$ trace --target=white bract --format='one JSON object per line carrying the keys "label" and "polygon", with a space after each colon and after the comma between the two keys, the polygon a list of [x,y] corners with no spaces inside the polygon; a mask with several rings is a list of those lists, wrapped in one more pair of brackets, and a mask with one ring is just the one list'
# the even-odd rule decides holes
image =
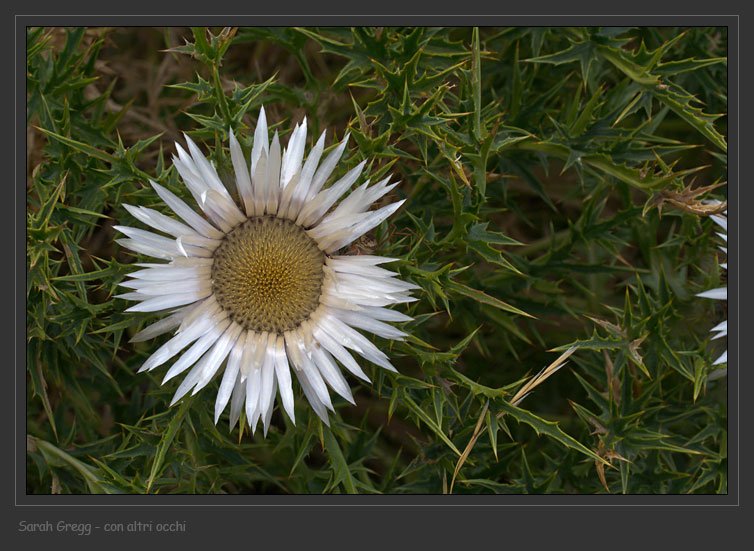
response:
{"label": "white bract", "polygon": [[[717,215],[710,216],[724,231],[716,234],[726,242],[726,247],[719,247],[727,256],[727,209],[723,216]],[[696,295],[707,298],[727,301],[727,287],[712,289]],[[714,335],[712,339],[727,337],[727,320],[724,320],[710,330]],[[714,361],[713,365],[723,364],[727,364],[727,349]],[[727,270],[727,262],[719,265]]]}
{"label": "white bract", "polygon": [[143,264],[121,285],[133,290],[118,296],[140,302],[127,311],[165,313],[169,315],[139,332],[131,342],[144,341],[174,330],[174,336],[152,354],[139,371],[152,370],[175,358],[162,383],[188,370],[170,405],[191,391],[194,395],[222,372],[215,408],[215,423],[230,401],[230,427],[236,424],[244,408],[252,432],[261,418],[266,436],[277,394],[289,418],[295,422],[292,382],[294,375],[315,412],[326,424],[333,408],[328,387],[353,404],[352,393],[338,363],[360,379],[369,380],[351,353],[395,372],[387,356],[356,329],[368,331],[384,338],[402,340],[407,334],[385,322],[404,322],[412,319],[386,306],[414,301],[409,292],[418,287],[397,278],[397,274],[379,266],[397,259],[368,255],[338,255],[339,251],[385,220],[403,204],[402,200],[370,212],[370,205],[397,186],[385,179],[371,186],[367,180],[336,206],[336,201],[356,182],[364,166],[364,161],[328,187],[324,186],[345,150],[347,137],[321,162],[326,137],[324,131],[304,162],[307,133],[306,121],[295,127],[282,153],[277,131],[269,144],[265,112],[261,109],[248,166],[236,137],[230,132],[230,149],[239,200],[235,202],[216,170],[190,138],[186,137],[188,151],[176,144],[178,154],[172,161],[202,212],[203,216],[161,185],[149,182],[159,196],[181,220],[142,206],[124,206],[136,218],[165,236],[132,227],[116,226],[128,238],[116,240],[130,250],[168,262]]}

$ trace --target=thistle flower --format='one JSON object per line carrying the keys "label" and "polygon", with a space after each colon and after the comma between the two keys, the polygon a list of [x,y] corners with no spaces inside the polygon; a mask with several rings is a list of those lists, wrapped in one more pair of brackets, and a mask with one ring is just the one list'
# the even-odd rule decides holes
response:
{"label": "thistle flower", "polygon": [[176,329],[175,335],[148,358],[139,371],[152,370],[178,356],[164,377],[163,383],[191,368],[175,393],[171,406],[190,391],[195,395],[219,373],[223,373],[215,405],[215,423],[230,401],[230,428],[234,427],[245,404],[246,418],[253,432],[261,418],[266,436],[277,393],[289,418],[295,422],[291,373],[296,377],[313,410],[326,424],[333,407],[327,387],[354,404],[349,386],[337,363],[359,378],[369,381],[350,351],[388,370],[395,371],[387,356],[356,329],[362,329],[388,339],[402,340],[407,334],[384,322],[404,322],[411,318],[385,306],[417,300],[408,294],[418,286],[399,280],[396,273],[379,266],[397,259],[367,255],[341,256],[336,253],[393,214],[405,201],[399,201],[370,212],[369,206],[397,186],[389,183],[389,177],[371,186],[365,182],[334,207],[338,199],[356,182],[366,163],[362,162],[329,187],[324,187],[345,149],[348,136],[320,163],[325,143],[324,131],[303,163],[307,132],[306,121],[295,127],[282,154],[277,131],[270,145],[265,114],[262,109],[255,129],[250,171],[236,137],[230,131],[230,150],[240,202],[233,199],[210,162],[187,135],[188,153],[177,143],[178,156],[172,162],[205,216],[199,214],[160,184],[149,183],[181,221],[145,207],[123,205],[137,219],[171,238],[132,227],[115,226],[129,238],[116,241],[133,251],[167,261],[143,264],[121,285],[134,290],[119,297],[140,302],[126,311],[143,312],[163,311],[170,315],[139,332],[131,341],[143,341]]}
{"label": "thistle flower", "polygon": [[[710,216],[719,226],[723,228],[724,232],[719,232],[716,234],[726,242],[726,247],[719,247],[727,256],[727,209],[723,216],[717,215]],[[713,299],[723,300],[727,301],[727,287],[712,289],[696,295],[698,296]],[[714,335],[712,339],[722,338],[727,336],[727,321],[726,319],[711,329],[711,331]],[[727,348],[713,363],[713,365],[723,364],[727,364]],[[727,262],[719,265],[727,270]]]}

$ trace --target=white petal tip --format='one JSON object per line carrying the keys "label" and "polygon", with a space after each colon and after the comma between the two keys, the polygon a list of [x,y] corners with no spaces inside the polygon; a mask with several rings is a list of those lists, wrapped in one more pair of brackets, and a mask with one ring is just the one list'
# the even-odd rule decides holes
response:
{"label": "white petal tip", "polygon": [[189,255],[187,253],[182,243],[182,236],[179,236],[176,240],[176,245],[178,249],[182,254],[184,257],[188,258]]}

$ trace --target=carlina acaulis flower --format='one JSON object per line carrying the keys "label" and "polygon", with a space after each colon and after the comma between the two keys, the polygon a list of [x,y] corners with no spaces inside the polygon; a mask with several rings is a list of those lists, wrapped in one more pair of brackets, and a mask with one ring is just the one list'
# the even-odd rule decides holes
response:
{"label": "carlina acaulis flower", "polygon": [[352,352],[388,370],[395,371],[387,356],[358,330],[364,330],[388,339],[402,340],[407,334],[385,322],[405,322],[411,318],[386,306],[414,301],[409,292],[418,286],[398,279],[397,274],[380,266],[397,259],[368,255],[338,255],[339,251],[392,215],[405,201],[399,201],[370,212],[370,206],[398,185],[387,178],[371,186],[368,180],[336,205],[338,199],[356,183],[366,163],[362,162],[328,187],[324,187],[345,149],[348,136],[320,163],[325,146],[325,131],[303,161],[307,135],[306,120],[295,127],[283,152],[277,132],[269,143],[265,111],[261,109],[255,131],[249,169],[236,136],[230,131],[230,150],[240,204],[234,200],[211,163],[187,135],[188,153],[177,143],[173,163],[204,216],[161,185],[149,182],[159,196],[181,220],[145,207],[123,205],[137,219],[167,236],[131,227],[115,226],[129,238],[116,240],[126,248],[168,262],[136,264],[142,268],[120,285],[134,290],[118,296],[140,302],[126,311],[163,312],[169,315],[139,332],[131,342],[143,341],[174,330],[176,334],[149,357],[139,371],[152,370],[175,358],[162,383],[189,370],[175,393],[171,406],[190,391],[195,394],[221,372],[222,376],[215,407],[215,423],[230,401],[230,427],[235,426],[245,405],[246,418],[253,432],[260,418],[267,433],[277,393],[289,418],[295,422],[292,374],[296,377],[313,410],[326,424],[333,407],[327,386],[353,404],[352,392],[338,364],[365,381],[370,381],[354,358]]}
{"label": "carlina acaulis flower", "polygon": [[[722,215],[712,215],[711,217],[715,223],[719,225],[725,232],[718,232],[717,235],[726,242],[726,247],[718,247],[727,255],[727,210],[725,210]],[[707,298],[727,301],[727,286],[709,290],[698,294],[696,296]],[[714,335],[712,339],[727,337],[727,319],[718,324],[710,330]],[[726,349],[713,363],[712,365],[727,364],[727,346]],[[727,262],[719,264],[721,267],[727,270]],[[709,201],[715,204],[719,204],[719,201]]]}

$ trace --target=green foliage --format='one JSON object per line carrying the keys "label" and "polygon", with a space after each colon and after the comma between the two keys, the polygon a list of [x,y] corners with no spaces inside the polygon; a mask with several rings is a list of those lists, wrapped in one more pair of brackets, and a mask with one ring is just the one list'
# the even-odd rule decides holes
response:
{"label": "green foliage", "polygon": [[[693,296],[721,284],[713,222],[668,200],[688,187],[726,181],[727,37],[725,28],[406,28],[338,28],[145,29],[29,29],[27,36],[27,117],[30,155],[27,188],[27,492],[32,493],[696,493],[727,493],[727,380],[710,366],[720,347],[707,331],[724,316],[720,305]],[[276,407],[268,437],[227,430],[227,412],[216,427],[212,415],[217,383],[169,408],[177,380],[160,387],[162,372],[135,373],[159,342],[126,342],[152,316],[124,314],[127,303],[112,296],[135,258],[114,243],[113,223],[134,223],[122,203],[164,208],[145,182],[151,178],[192,202],[168,157],[183,130],[200,142],[228,184],[234,179],[227,142],[231,127],[248,153],[260,105],[283,136],[306,115],[311,137],[328,128],[327,147],[350,131],[352,148],[337,170],[341,175],[366,158],[371,179],[390,174],[402,184],[392,193],[408,202],[355,248],[401,259],[392,265],[420,288],[403,329],[412,336],[404,342],[374,341],[390,355],[400,375],[364,364],[372,384],[350,379],[357,406],[335,398],[330,428],[321,423],[297,389],[295,425]],[[534,373],[574,345],[568,365],[514,405],[513,396]],[[722,187],[701,198],[725,198]]]}

